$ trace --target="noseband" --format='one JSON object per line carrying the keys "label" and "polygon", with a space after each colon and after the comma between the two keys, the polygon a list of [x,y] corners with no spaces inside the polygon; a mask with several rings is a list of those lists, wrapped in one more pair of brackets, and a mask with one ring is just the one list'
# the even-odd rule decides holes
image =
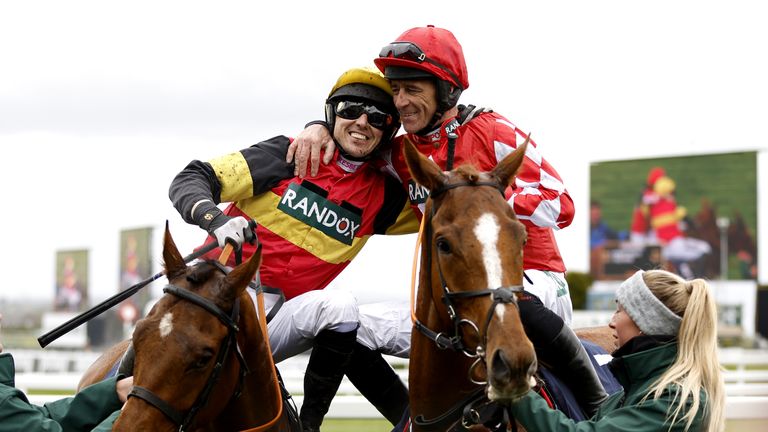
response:
{"label": "noseband", "polygon": [[[237,342],[236,335],[239,330],[237,323],[239,319],[239,298],[235,300],[231,313],[227,314],[211,301],[191,291],[169,284],[162,290],[165,292],[197,305],[216,317],[227,327],[228,333],[222,342],[212,371],[203,389],[190,409],[185,412],[178,410],[159,397],[149,389],[135,385],[128,397],[136,397],[143,400],[158,409],[175,424],[179,426],[179,431],[181,432],[187,429],[197,414],[206,404],[214,386],[218,380],[225,360],[233,346],[240,365],[238,385],[233,398],[239,397],[245,376],[249,372],[240,347]],[[214,265],[225,274],[231,270],[212,260]]]}

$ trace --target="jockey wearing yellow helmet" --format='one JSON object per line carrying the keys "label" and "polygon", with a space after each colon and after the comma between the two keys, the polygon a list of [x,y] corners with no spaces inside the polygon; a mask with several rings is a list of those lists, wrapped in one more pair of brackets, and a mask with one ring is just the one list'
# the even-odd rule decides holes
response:
{"label": "jockey wearing yellow helmet", "polygon": [[[343,73],[332,88],[326,101],[325,116],[329,129],[334,131],[334,138],[340,146],[340,152],[354,160],[369,159],[377,147],[384,142],[389,142],[396,134],[400,126],[399,117],[392,100],[392,91],[389,82],[378,70],[371,68],[353,68]],[[349,142],[348,137],[343,131],[336,129],[337,118],[348,120],[359,120],[364,113],[370,126],[383,132],[383,136],[376,142],[371,142],[362,145]]]}
{"label": "jockey wearing yellow helmet", "polygon": [[[294,165],[284,162],[291,138],[278,136],[239,151],[206,161],[193,160],[176,177],[170,186],[170,198],[184,220],[201,227],[209,233],[206,243],[217,242],[221,248],[229,241],[242,246],[243,259],[250,257],[257,247],[246,242],[254,233],[248,229],[248,218],[257,221],[256,233],[263,250],[260,279],[264,286],[281,289],[287,300],[268,322],[269,341],[276,363],[312,348],[305,378],[305,392],[300,416],[305,430],[318,430],[345,373],[376,406],[395,424],[407,405],[407,392],[404,385],[381,356],[365,347],[375,347],[379,342],[369,340],[393,325],[387,316],[361,324],[356,299],[348,292],[324,289],[351,261],[373,234],[416,232],[417,226],[415,217],[406,204],[406,194],[398,182],[381,171],[379,165],[370,160],[375,151],[396,133],[400,125],[388,81],[374,68],[353,68],[340,75],[325,103],[326,118],[338,147],[331,164],[323,166],[316,177],[307,180],[294,176]],[[278,297],[267,298],[270,316]],[[214,259],[221,252],[217,248],[205,257]],[[231,202],[223,212],[217,204]],[[353,362],[358,368],[349,366],[352,358],[365,358]],[[382,377],[394,377],[382,385]]]}

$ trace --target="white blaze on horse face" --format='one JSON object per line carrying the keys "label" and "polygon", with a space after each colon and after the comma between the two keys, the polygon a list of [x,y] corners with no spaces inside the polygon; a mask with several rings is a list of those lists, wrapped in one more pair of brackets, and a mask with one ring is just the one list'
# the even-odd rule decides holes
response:
{"label": "white blaze on horse face", "polygon": [[161,337],[165,338],[172,331],[173,327],[172,319],[173,321],[173,316],[171,312],[167,312],[162,318],[159,324],[159,330]]}
{"label": "white blaze on horse face", "polygon": [[[500,228],[496,218],[492,213],[485,213],[479,217],[473,231],[482,247],[482,253],[483,261],[486,272],[486,276],[489,289],[501,287],[502,278],[502,270],[500,254],[497,247]],[[496,308],[496,313],[499,319],[503,321],[504,310],[504,306],[500,303]]]}

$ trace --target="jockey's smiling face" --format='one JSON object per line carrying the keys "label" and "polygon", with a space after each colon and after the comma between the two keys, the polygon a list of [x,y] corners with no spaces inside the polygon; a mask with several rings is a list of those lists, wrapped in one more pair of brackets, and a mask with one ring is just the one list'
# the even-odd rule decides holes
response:
{"label": "jockey's smiling face", "polygon": [[409,133],[416,133],[427,126],[437,110],[437,89],[435,83],[431,80],[427,79],[411,80],[404,80],[392,79],[391,83],[395,105],[399,113],[403,128]]}
{"label": "jockey's smiling face", "polygon": [[343,148],[345,152],[351,156],[359,158],[367,156],[377,147],[381,140],[383,135],[383,131],[373,126],[369,123],[368,114],[362,113],[357,119],[347,119],[337,115],[334,127],[334,137],[337,143]]}

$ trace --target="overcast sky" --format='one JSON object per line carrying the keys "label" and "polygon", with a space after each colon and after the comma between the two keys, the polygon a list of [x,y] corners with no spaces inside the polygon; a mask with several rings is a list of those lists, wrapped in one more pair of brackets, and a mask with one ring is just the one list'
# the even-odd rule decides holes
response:
{"label": "overcast sky", "polygon": [[[202,240],[203,231],[182,221],[166,197],[171,178],[190,161],[225,154],[278,134],[296,135],[307,121],[321,118],[324,99],[338,75],[349,67],[370,64],[381,47],[410,27],[432,24],[452,30],[464,47],[471,85],[460,101],[491,107],[534,136],[542,154],[557,168],[578,207],[574,224],[556,234],[570,270],[587,271],[589,163],[598,161],[768,149],[768,6],[758,1],[558,1],[520,2],[412,1],[362,2],[358,0],[290,2],[36,1],[0,2],[0,181],[5,202],[0,220],[5,244],[0,253],[3,275],[0,296],[53,297],[55,250],[89,248],[91,301],[103,300],[118,288],[119,229],[163,225],[167,218],[183,254]],[[364,300],[406,295],[414,237],[373,240],[337,284],[344,289],[354,289]],[[762,235],[761,280],[767,281],[766,240]],[[759,211],[763,232],[767,213],[764,197]],[[154,261],[160,263],[158,236]]]}

